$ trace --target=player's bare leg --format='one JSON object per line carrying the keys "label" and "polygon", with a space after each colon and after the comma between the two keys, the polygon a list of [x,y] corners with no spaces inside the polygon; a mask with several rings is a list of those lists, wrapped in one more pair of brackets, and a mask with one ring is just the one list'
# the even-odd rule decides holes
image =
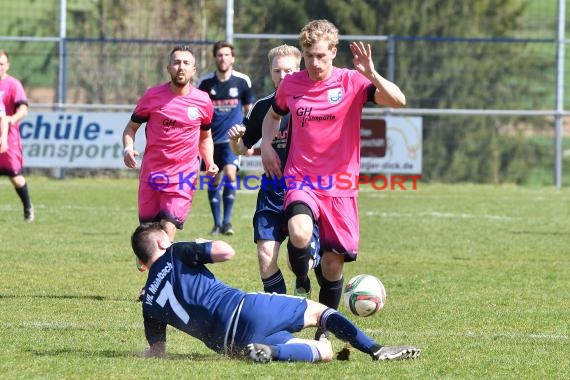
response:
{"label": "player's bare leg", "polygon": [[258,240],[257,245],[257,251],[260,277],[262,281],[265,292],[271,293],[273,292],[282,294],[286,294],[286,286],[282,274],[278,265],[278,255],[281,244],[279,242],[270,240]]}

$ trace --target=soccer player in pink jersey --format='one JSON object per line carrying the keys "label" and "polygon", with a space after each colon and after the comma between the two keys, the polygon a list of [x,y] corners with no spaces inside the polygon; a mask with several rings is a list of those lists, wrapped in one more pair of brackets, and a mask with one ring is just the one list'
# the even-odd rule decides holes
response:
{"label": "soccer player in pink jersey", "polygon": [[[278,256],[280,247],[287,236],[286,226],[287,222],[283,212],[283,204],[285,193],[285,187],[263,176],[258,194],[255,213],[253,219],[254,241],[257,245],[257,251],[260,275],[265,293],[287,294],[286,284],[278,264]],[[254,153],[253,147],[261,140],[263,120],[272,103],[275,93],[275,92],[258,100],[243,121],[243,123],[234,125],[227,133],[230,140],[230,145],[236,154],[249,155]],[[273,48],[269,51],[268,56],[271,79],[276,89],[285,76],[300,70],[301,52],[298,48],[284,44]],[[281,119],[279,132],[272,141],[272,147],[278,154],[283,165],[286,161],[287,149],[287,135],[289,123],[288,115]],[[312,256],[314,266],[319,259],[318,228],[315,228]]]}
{"label": "soccer player in pink jersey", "polygon": [[193,86],[190,82],[196,72],[195,57],[188,46],[177,46],[170,53],[167,70],[171,77],[171,81],[148,89],[140,99],[123,133],[124,155],[124,162],[127,167],[134,168],[138,165],[136,158],[139,154],[134,148],[136,130],[145,122],[146,144],[141,166],[138,197],[139,219],[140,223],[160,221],[172,242],[177,229],[182,229],[185,221],[190,210],[200,167],[200,156],[204,160],[206,167],[206,176],[213,176],[219,173],[213,159],[213,142],[210,127],[213,116],[213,105],[208,94]]}
{"label": "soccer player in pink jersey", "polygon": [[28,100],[21,82],[7,73],[10,67],[9,54],[5,51],[0,49],[0,95],[5,111],[8,127],[6,135],[2,135],[3,139],[0,149],[0,175],[8,176],[23,205],[25,221],[30,222],[35,219],[34,209],[30,199],[26,178],[22,175],[23,167],[23,159],[21,138],[20,134],[19,123],[28,113]]}
{"label": "soccer player in pink jersey", "polygon": [[[291,268],[296,276],[297,294],[310,291],[310,282],[308,277],[310,244],[314,223],[318,223],[322,256],[320,265],[314,270],[320,286],[319,302],[336,309],[340,302],[343,286],[343,267],[345,262],[355,261],[358,253],[359,227],[356,180],[360,169],[360,121],[364,104],[369,102],[390,107],[401,107],[405,105],[405,97],[398,86],[382,77],[374,68],[370,45],[362,42],[351,42],[350,47],[353,56],[354,70],[334,67],[333,61],[337,53],[338,29],[328,20],[313,20],[301,30],[299,39],[306,69],[284,78],[276,93],[274,101],[263,122],[263,136],[261,150],[265,174],[271,178],[284,176],[288,184],[284,203],[289,235],[288,251]],[[292,124],[289,133],[290,151],[282,174],[279,159],[270,145],[273,136],[278,129],[281,116],[291,112]],[[342,173],[351,176],[353,187],[346,191],[346,183],[338,187],[335,178]]]}

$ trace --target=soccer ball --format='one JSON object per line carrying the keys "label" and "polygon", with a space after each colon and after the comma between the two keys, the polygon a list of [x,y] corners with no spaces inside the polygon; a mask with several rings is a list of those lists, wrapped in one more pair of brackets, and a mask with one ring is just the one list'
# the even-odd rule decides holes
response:
{"label": "soccer ball", "polygon": [[344,288],[343,296],[345,306],[355,315],[363,317],[367,317],[376,313],[382,309],[386,300],[386,291],[381,281],[373,275],[361,274],[350,279]]}

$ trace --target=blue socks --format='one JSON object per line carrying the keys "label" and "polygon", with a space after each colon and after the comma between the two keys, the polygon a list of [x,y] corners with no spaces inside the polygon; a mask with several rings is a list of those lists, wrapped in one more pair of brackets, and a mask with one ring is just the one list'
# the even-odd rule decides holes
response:
{"label": "blue socks", "polygon": [[218,190],[210,190],[209,188],[208,192],[208,196],[211,210],[214,220],[215,227],[216,226],[221,227],[221,216],[220,218],[221,212],[220,191]]}
{"label": "blue socks", "polygon": [[291,343],[289,344],[278,344],[273,346],[274,350],[274,360],[283,361],[294,361],[315,362],[320,360],[320,355],[317,349],[314,345],[303,343]]}
{"label": "blue socks", "polygon": [[223,200],[224,210],[223,225],[230,223],[236,194],[236,181],[230,183],[231,186],[224,186],[223,191]]}
{"label": "blue socks", "polygon": [[370,354],[374,348],[380,346],[369,337],[352,322],[336,310],[329,308],[322,313],[320,321],[320,326],[334,334],[338,339],[350,343],[355,348],[365,353]]}

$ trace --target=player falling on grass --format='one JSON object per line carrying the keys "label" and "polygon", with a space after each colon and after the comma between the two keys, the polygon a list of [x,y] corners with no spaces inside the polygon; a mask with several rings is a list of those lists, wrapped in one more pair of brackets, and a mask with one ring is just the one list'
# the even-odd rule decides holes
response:
{"label": "player falling on grass", "polygon": [[138,197],[139,222],[160,221],[172,242],[177,229],[182,229],[191,207],[195,186],[200,167],[200,156],[204,160],[207,170],[206,175],[217,175],[218,169],[213,160],[213,142],[210,129],[213,115],[213,105],[207,94],[189,83],[196,72],[194,55],[188,46],[177,46],[170,52],[167,70],[171,77],[171,81],[148,89],[140,99],[123,133],[124,155],[124,162],[127,167],[134,169],[137,165],[136,157],[140,154],[134,149],[135,135],[141,124],[146,123],[146,145],[141,167]]}
{"label": "player falling on grass", "polygon": [[[258,194],[255,214],[253,218],[254,236],[254,241],[257,245],[257,251],[260,275],[263,286],[264,292],[286,294],[287,290],[283,276],[278,264],[278,255],[280,247],[287,235],[286,228],[286,222],[283,212],[283,203],[285,192],[285,188],[282,183],[263,176]],[[275,92],[256,102],[241,125],[236,123],[228,132],[233,152],[240,155],[253,155],[253,146],[262,138],[262,126],[263,120],[273,100]],[[270,50],[268,56],[271,79],[276,90],[284,77],[300,70],[301,53],[298,48],[284,44]],[[271,143],[272,147],[278,154],[283,164],[286,160],[286,150],[289,114],[281,119],[279,132],[273,139]],[[314,239],[312,255],[314,263],[318,263],[318,240]]]}
{"label": "player falling on grass", "polygon": [[[307,24],[301,31],[299,38],[306,69],[285,77],[277,90],[272,107],[264,119],[261,152],[265,174],[270,177],[282,177],[280,158],[270,146],[271,138],[278,130],[281,117],[290,113],[292,120],[288,138],[290,147],[286,164],[283,172],[288,180],[288,190],[285,197],[285,211],[288,222],[289,240],[288,244],[289,260],[300,285],[308,292],[311,286],[308,275],[313,225],[318,223],[322,256],[320,265],[314,270],[320,285],[319,302],[333,308],[338,308],[343,290],[343,263],[357,260],[359,236],[359,224],[356,186],[349,190],[340,190],[333,181],[338,173],[349,173],[354,186],[360,169],[360,121],[363,108],[367,102],[393,107],[405,106],[405,96],[395,84],[380,76],[374,67],[370,45],[353,41],[349,46],[353,56],[354,70],[333,67],[333,61],[337,53],[338,29],[327,20],[315,20]],[[308,178],[314,187],[302,185]]]}
{"label": "player falling on grass", "polygon": [[228,261],[236,254],[230,245],[222,241],[182,242],[172,243],[160,224],[155,222],[143,224],[136,228],[131,238],[132,248],[138,259],[148,267],[148,276],[142,301],[145,335],[149,345],[145,352],[147,356],[165,357],[167,324],[200,340],[213,351],[230,356],[246,355],[256,362],[281,361],[303,361],[308,362],[329,361],[333,359],[333,351],[329,339],[312,340],[295,338],[293,334],[307,327],[321,326],[359,350],[370,355],[373,360],[409,359],[416,358],[421,350],[412,346],[384,347],[374,341],[338,311],[306,298],[272,293],[248,293],[220,282],[204,264]]}
{"label": "player falling on grass", "polygon": [[6,131],[2,130],[2,141],[0,147],[0,175],[8,176],[11,183],[21,201],[23,206],[24,218],[25,222],[32,222],[35,217],[34,208],[30,198],[27,181],[23,175],[23,158],[22,145],[19,126],[19,122],[28,114],[28,100],[24,89],[20,81],[8,74],[10,66],[9,56],[6,51],[0,49],[0,103],[2,103],[5,110],[5,118],[8,126]]}
{"label": "player falling on grass", "polygon": [[[248,113],[252,106],[254,99],[249,76],[233,69],[233,65],[235,61],[234,46],[226,41],[217,41],[213,47],[213,54],[216,64],[216,71],[206,74],[197,85],[200,89],[208,93],[214,105],[214,117],[212,123],[212,132],[214,143],[214,159],[225,177],[222,182],[221,173],[215,177],[212,188],[208,188],[208,196],[211,210],[214,221],[214,226],[210,234],[215,235],[220,234],[231,235],[235,232],[231,223],[231,218],[236,195],[236,174],[239,169],[239,157],[235,155],[230,147],[227,132],[234,125],[242,121],[244,114]],[[218,188],[223,184],[223,192]]]}

